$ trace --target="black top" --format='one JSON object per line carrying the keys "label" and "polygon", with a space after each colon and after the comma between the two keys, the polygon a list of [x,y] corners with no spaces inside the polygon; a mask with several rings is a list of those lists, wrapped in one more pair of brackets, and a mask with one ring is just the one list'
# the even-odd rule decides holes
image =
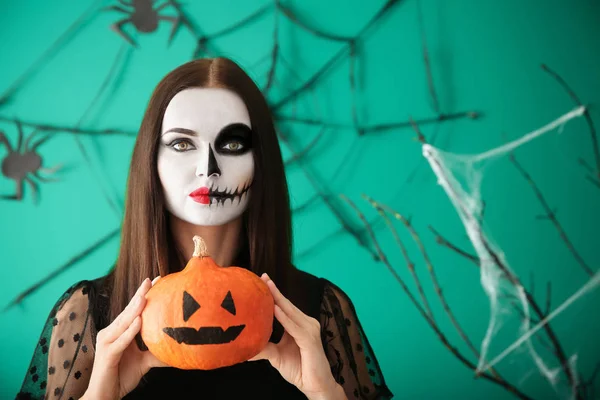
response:
{"label": "black top", "polygon": [[[108,299],[102,288],[103,278],[90,281],[86,280],[76,283],[63,294],[52,309],[44,327],[17,399],[77,399],[86,391],[92,369],[97,332],[106,326]],[[385,383],[382,373],[349,298],[341,289],[329,281],[295,269],[285,295],[306,314],[320,320],[322,343],[334,377],[342,386],[349,399],[390,399],[392,395]],[[272,399],[307,399],[301,392],[282,378],[278,371],[265,360],[239,363],[233,366],[208,371],[192,370],[181,370],[174,368],[154,368],[143,377],[136,389],[127,395],[124,399],[232,399],[249,398]],[[284,331],[278,321],[274,320],[274,328],[271,341],[277,343]]]}

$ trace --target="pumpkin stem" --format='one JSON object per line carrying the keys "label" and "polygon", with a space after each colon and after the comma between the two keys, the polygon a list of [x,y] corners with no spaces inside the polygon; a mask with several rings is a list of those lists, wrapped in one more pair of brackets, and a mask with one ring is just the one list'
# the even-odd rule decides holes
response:
{"label": "pumpkin stem", "polygon": [[194,243],[195,247],[193,255],[195,257],[208,257],[209,255],[206,245],[204,241],[200,236],[196,235],[193,238]]}

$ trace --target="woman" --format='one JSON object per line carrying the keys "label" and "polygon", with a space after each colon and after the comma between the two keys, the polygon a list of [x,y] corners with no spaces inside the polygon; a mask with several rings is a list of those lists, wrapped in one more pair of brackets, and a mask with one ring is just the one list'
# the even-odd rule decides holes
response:
{"label": "woman", "polygon": [[[238,398],[317,399],[392,398],[350,300],[343,291],[332,283],[296,269],[291,262],[291,217],[285,171],[274,126],[267,103],[255,83],[237,64],[226,58],[194,60],[173,70],[159,83],[152,96],[142,122],[132,156],[119,255],[115,266],[106,277],[77,283],[67,290],[50,313],[18,397],[59,399]],[[207,371],[174,369],[163,365],[145,348],[139,334],[146,293],[157,279],[184,267],[193,252],[193,235],[202,236],[216,264],[242,266],[254,272],[267,282],[275,301],[273,334],[267,347],[251,360],[233,366]]]}

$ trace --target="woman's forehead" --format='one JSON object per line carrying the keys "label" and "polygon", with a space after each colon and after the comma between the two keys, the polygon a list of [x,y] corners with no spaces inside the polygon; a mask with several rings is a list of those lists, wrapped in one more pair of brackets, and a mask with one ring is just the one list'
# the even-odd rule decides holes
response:
{"label": "woman's forehead", "polygon": [[243,101],[235,92],[221,88],[190,88],[177,93],[170,102],[165,111],[161,132],[161,135],[174,128],[182,128],[192,130],[201,136],[215,137],[222,128],[233,123],[243,123],[251,127],[248,111]]}

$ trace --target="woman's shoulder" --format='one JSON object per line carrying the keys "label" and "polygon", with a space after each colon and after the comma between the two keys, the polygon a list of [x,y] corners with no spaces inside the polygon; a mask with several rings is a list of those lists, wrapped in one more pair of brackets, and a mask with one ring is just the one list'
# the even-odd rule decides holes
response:
{"label": "woman's shoulder", "polygon": [[321,314],[324,304],[328,304],[333,302],[340,306],[349,307],[354,311],[352,302],[348,294],[339,286],[327,278],[316,275],[299,269],[295,269],[288,279],[287,295],[290,300],[300,308],[303,312],[316,318]]}
{"label": "woman's shoulder", "polygon": [[306,295],[310,294],[310,297],[314,300],[323,301],[329,296],[333,294],[345,300],[350,301],[348,294],[339,286],[327,278],[315,275],[315,274],[295,268],[288,281],[290,282],[291,289],[296,289],[296,291],[304,293]]}
{"label": "woman's shoulder", "polygon": [[74,320],[80,315],[90,314],[95,317],[98,312],[93,312],[99,309],[103,283],[105,278],[102,277],[94,279],[85,279],[77,281],[69,286],[62,293],[56,301],[50,313],[50,318],[53,318],[53,324],[57,325],[60,321],[65,319]]}

